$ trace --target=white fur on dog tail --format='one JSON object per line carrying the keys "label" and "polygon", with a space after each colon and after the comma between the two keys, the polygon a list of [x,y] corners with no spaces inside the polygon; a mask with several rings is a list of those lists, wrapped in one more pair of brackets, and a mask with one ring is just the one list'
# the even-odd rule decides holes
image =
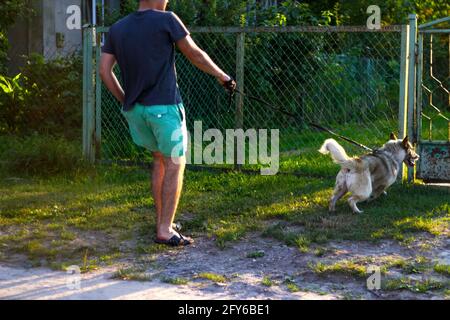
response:
{"label": "white fur on dog tail", "polygon": [[339,164],[343,164],[349,160],[350,160],[344,149],[338,142],[333,139],[326,139],[320,149],[318,151],[323,154],[327,154],[330,153],[332,158],[334,162]]}

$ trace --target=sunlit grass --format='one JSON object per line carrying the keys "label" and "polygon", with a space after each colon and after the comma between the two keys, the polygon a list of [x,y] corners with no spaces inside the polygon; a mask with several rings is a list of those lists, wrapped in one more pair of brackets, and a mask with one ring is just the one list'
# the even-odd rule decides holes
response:
{"label": "sunlit grass", "polygon": [[450,276],[450,265],[438,264],[437,263],[434,267],[434,271],[435,271],[441,274],[448,276]]}
{"label": "sunlit grass", "polygon": [[195,277],[197,278],[209,280],[216,283],[224,283],[228,281],[226,277],[222,275],[209,272],[204,272],[199,274]]}
{"label": "sunlit grass", "polygon": [[402,290],[408,290],[415,293],[424,293],[435,290],[438,290],[449,287],[449,282],[446,283],[430,279],[414,280],[407,278],[402,278],[398,279],[390,279],[383,283],[382,284],[382,289],[387,291]]}
{"label": "sunlit grass", "polygon": [[342,262],[337,262],[329,265],[319,262],[315,264],[310,264],[310,268],[315,273],[319,275],[336,274],[349,275],[354,276],[359,278],[363,278],[367,277],[366,271],[366,267],[358,263],[351,261],[340,261]]}
{"label": "sunlit grass", "polygon": [[262,285],[268,287],[270,287],[274,285],[274,283],[268,276],[264,276],[261,282]]}
{"label": "sunlit grass", "polygon": [[[274,238],[307,253],[312,245],[325,243],[331,240],[363,240],[396,239],[400,241],[413,241],[417,233],[428,233],[435,236],[448,234],[450,211],[447,192],[428,188],[424,186],[404,186],[397,184],[390,188],[387,195],[372,202],[359,205],[366,213],[358,215],[352,213],[345,200],[339,202],[335,214],[328,214],[327,207],[335,178],[298,177],[291,175],[266,176],[231,173],[187,172],[185,178],[185,185],[176,219],[182,222],[185,233],[210,237],[221,247],[226,247],[228,243],[242,239],[248,232],[261,232],[264,236]],[[90,259],[121,253],[153,254],[169,248],[153,244],[155,225],[155,213],[150,192],[149,171],[136,168],[116,167],[99,167],[94,173],[69,178],[59,176],[48,178],[29,177],[25,180],[8,180],[5,174],[0,182],[0,244],[4,249],[1,259],[6,259],[15,253],[23,254],[37,264],[46,259],[48,263],[70,261],[82,264],[85,250],[89,250]],[[129,241],[131,246],[120,247]]]}

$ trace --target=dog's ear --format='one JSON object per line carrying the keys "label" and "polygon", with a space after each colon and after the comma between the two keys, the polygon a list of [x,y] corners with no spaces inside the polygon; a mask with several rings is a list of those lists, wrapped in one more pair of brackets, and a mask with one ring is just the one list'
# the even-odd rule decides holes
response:
{"label": "dog's ear", "polygon": [[404,136],[406,137],[402,140],[402,145],[404,149],[408,149],[409,147],[409,143],[408,136]]}
{"label": "dog's ear", "polygon": [[390,140],[397,140],[398,139],[394,133],[392,131],[390,134]]}

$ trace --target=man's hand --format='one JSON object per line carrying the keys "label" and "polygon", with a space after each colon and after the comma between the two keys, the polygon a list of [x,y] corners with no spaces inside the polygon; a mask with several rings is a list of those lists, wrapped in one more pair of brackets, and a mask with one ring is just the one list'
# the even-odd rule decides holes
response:
{"label": "man's hand", "polygon": [[236,83],[234,79],[233,79],[229,76],[225,74],[217,78],[217,79],[219,82],[227,91],[232,92],[236,89]]}

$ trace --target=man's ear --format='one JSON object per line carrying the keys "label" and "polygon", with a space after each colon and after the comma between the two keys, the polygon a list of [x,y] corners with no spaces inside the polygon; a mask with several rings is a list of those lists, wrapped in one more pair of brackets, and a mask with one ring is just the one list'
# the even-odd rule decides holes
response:
{"label": "man's ear", "polygon": [[409,145],[408,135],[407,137],[406,135],[402,142],[402,146],[406,149],[408,149]]}
{"label": "man's ear", "polygon": [[392,131],[390,134],[390,140],[397,140],[398,139],[394,133]]}

